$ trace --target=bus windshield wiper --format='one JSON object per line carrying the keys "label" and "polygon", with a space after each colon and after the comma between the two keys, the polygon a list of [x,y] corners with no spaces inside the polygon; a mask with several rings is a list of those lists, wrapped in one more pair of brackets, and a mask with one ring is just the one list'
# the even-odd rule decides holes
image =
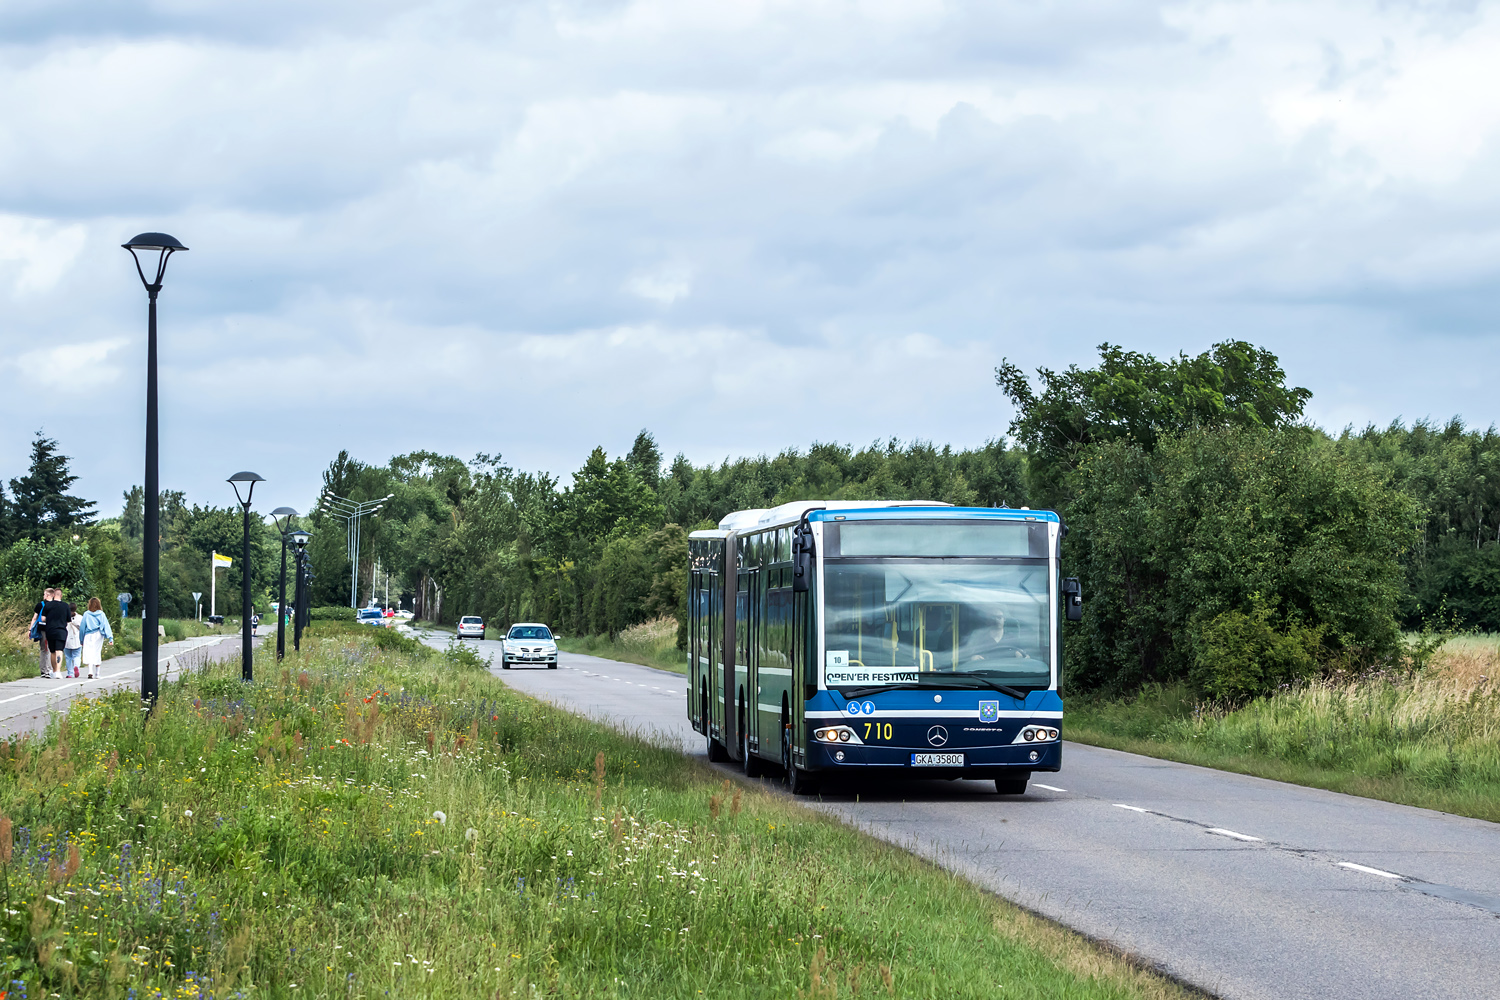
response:
{"label": "bus windshield wiper", "polygon": [[[894,684],[865,686],[840,690],[845,699],[861,698],[881,691],[930,689],[936,687],[952,690],[973,690],[969,685],[946,683],[903,682]],[[978,674],[965,673],[952,675],[953,680],[962,678],[977,681],[987,687],[1021,701],[1025,700],[1027,693],[1016,688],[1005,685]]]}

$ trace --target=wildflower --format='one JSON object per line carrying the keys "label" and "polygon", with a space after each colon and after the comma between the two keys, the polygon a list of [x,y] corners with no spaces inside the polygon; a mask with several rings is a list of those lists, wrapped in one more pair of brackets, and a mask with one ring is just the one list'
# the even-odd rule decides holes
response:
{"label": "wildflower", "polygon": [[184,817],[190,818],[194,815],[191,809],[184,809]]}
{"label": "wildflower", "polygon": [[465,839],[470,842],[476,841],[479,832],[474,828],[468,828],[465,832]]}
{"label": "wildflower", "polygon": [[441,810],[435,810],[431,816],[436,819],[443,825],[446,825],[447,818],[446,813]]}

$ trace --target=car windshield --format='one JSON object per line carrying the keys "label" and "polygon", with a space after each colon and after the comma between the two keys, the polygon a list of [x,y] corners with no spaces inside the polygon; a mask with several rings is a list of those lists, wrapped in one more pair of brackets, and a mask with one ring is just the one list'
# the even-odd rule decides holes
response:
{"label": "car windshield", "polygon": [[374,617],[378,617],[382,616],[382,612],[377,609],[361,609],[358,613],[359,617],[363,618]]}
{"label": "car windshield", "polygon": [[1049,688],[1051,676],[1051,600],[1046,559],[931,559],[893,558],[876,560],[828,560],[825,599],[825,679],[830,688],[924,687],[929,686],[983,688],[999,684],[1020,690]]}
{"label": "car windshield", "polygon": [[511,639],[544,640],[548,640],[552,638],[550,630],[543,626],[513,627],[508,636]]}
{"label": "car windshield", "polygon": [[482,624],[482,619],[477,617],[468,616],[461,619],[462,624]]}

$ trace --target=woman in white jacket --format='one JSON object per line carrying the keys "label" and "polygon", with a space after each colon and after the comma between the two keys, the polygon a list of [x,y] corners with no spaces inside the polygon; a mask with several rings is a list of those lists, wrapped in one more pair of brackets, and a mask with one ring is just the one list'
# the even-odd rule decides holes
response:
{"label": "woman in white jacket", "polygon": [[82,646],[82,661],[87,673],[87,678],[93,678],[99,673],[102,662],[102,650],[106,641],[113,646],[113,638],[111,626],[103,611],[100,599],[95,596],[88,601],[88,610],[82,617],[79,629]]}

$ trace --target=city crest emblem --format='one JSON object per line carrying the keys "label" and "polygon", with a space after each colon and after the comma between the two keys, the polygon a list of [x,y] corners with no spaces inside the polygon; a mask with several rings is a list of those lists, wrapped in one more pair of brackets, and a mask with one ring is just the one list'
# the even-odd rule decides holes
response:
{"label": "city crest emblem", "polygon": [[999,707],[1000,703],[997,701],[980,701],[978,704],[979,722],[992,723],[998,721],[999,717]]}

